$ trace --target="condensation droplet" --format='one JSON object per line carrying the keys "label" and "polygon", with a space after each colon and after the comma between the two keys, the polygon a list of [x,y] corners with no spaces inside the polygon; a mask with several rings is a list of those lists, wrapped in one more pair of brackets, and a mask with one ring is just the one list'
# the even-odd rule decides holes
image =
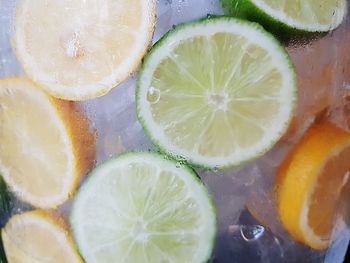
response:
{"label": "condensation droplet", "polygon": [[147,99],[151,104],[155,104],[159,102],[160,98],[160,90],[156,88],[152,87],[151,86],[148,90],[147,95]]}

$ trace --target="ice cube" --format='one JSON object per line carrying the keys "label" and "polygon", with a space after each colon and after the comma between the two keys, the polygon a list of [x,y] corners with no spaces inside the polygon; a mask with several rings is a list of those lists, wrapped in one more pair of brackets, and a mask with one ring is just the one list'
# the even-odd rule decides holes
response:
{"label": "ice cube", "polygon": [[13,48],[11,44],[13,28],[13,20],[15,12],[16,2],[18,1],[9,1],[1,0],[0,3],[0,79],[5,77],[16,76],[22,74],[21,68],[16,58]]}
{"label": "ice cube", "polygon": [[318,114],[326,110],[332,105],[337,104],[337,101],[344,90],[350,82],[350,56],[348,55],[350,51],[349,45],[350,41],[350,20],[348,19],[345,23],[333,32],[326,36],[313,41],[303,46],[298,45],[289,47],[288,51],[296,67],[298,88],[298,105],[296,115],[289,130],[288,136],[300,130],[300,126],[305,128],[305,123],[309,126]]}
{"label": "ice cube", "polygon": [[141,124],[138,122],[137,117],[135,103],[135,92],[136,78],[133,77],[128,80],[111,91],[105,96],[84,102],[80,103],[87,112],[93,126],[97,131],[97,163],[99,163],[114,155],[116,155],[126,151],[135,150],[144,150],[153,149],[152,145],[147,138],[143,131]]}
{"label": "ice cube", "polygon": [[327,252],[324,263],[343,262],[344,262],[345,253],[346,253],[350,240],[350,229],[344,229],[346,230],[342,230],[342,234],[339,238]]}
{"label": "ice cube", "polygon": [[199,173],[213,195],[218,211],[218,220],[219,232],[226,233],[230,225],[237,223],[241,212],[244,208],[251,188],[254,183],[261,175],[255,164],[252,164],[236,170],[232,169],[225,172],[219,172],[199,171]]}
{"label": "ice cube", "polygon": [[182,23],[192,21],[198,19],[203,18],[209,15],[222,15],[223,11],[221,7],[220,1],[214,0],[199,0],[195,1],[191,0],[158,0],[157,3],[158,5],[157,10],[158,20],[156,28],[155,36],[153,41],[154,43],[160,39],[165,33],[169,31],[172,27]]}
{"label": "ice cube", "polygon": [[250,193],[246,206],[250,213],[258,222],[264,226],[269,228],[273,233],[280,235],[288,235],[280,222],[279,217],[277,211],[277,203],[275,193],[275,180],[277,169],[284,157],[286,153],[287,149],[283,149],[284,151],[278,148],[270,153],[266,156],[260,159],[257,163],[261,175],[254,183],[251,189]]}

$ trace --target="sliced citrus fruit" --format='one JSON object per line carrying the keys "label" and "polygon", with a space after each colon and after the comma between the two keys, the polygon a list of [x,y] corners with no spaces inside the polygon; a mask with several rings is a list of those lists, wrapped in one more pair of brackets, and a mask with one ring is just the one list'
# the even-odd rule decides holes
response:
{"label": "sliced citrus fruit", "polygon": [[148,153],[128,153],[112,159],[101,165],[93,171],[88,179],[81,187],[73,204],[70,220],[73,230],[73,234],[82,255],[87,263],[123,262],[128,263],[159,262],[206,262],[211,255],[216,231],[216,220],[215,209],[209,194],[194,172],[189,168],[177,165],[174,161],[170,161],[159,155]]}
{"label": "sliced citrus fruit", "polygon": [[28,212],[12,217],[1,232],[3,242],[7,259],[10,263],[26,263],[30,262],[35,263],[47,262],[58,263],[69,262],[73,263],[77,262],[81,263],[83,262],[76,249],[73,241],[64,223],[54,216],[43,211],[38,210],[36,211]]}
{"label": "sliced citrus fruit", "polygon": [[220,168],[238,165],[261,155],[271,148],[286,130],[292,115],[296,98],[295,72],[287,54],[281,45],[267,32],[257,24],[231,18],[224,17],[204,20],[177,27],[156,44],[145,60],[138,80],[137,99],[137,110],[139,119],[152,141],[169,154],[179,159],[184,159],[193,165],[208,168]]}
{"label": "sliced citrus fruit", "polygon": [[297,34],[301,36],[308,33],[325,32],[335,29],[341,24],[345,17],[347,12],[347,4],[346,0],[324,0],[320,1],[316,0],[259,0],[221,0],[224,8],[228,13],[232,15],[244,17],[247,19],[261,23],[265,28],[273,31],[284,37],[288,38],[292,35]]}
{"label": "sliced citrus fruit", "polygon": [[333,227],[339,217],[339,205],[341,200],[340,196],[346,196],[343,192],[345,185],[349,184],[349,175],[350,167],[349,163],[350,153],[350,134],[326,122],[312,126],[306,133],[300,142],[285,160],[279,170],[277,179],[278,195],[278,208],[280,217],[283,224],[293,237],[297,240],[306,244],[315,249],[324,249],[328,247],[330,240]]}
{"label": "sliced citrus fruit", "polygon": [[94,137],[89,131],[89,121],[77,107],[72,103],[51,98],[28,81],[19,79],[0,80],[0,173],[6,182],[19,198],[37,207],[54,207],[64,202],[75,190],[81,178],[93,164],[95,156],[95,148]]}
{"label": "sliced citrus fruit", "polygon": [[53,96],[71,100],[83,100],[103,95],[124,80],[136,70],[150,43],[155,25],[155,0],[149,0],[84,0],[70,0],[54,1],[38,0],[34,3],[30,0],[22,0],[18,7],[15,28],[15,43],[17,55],[25,71],[30,78],[39,84]]}

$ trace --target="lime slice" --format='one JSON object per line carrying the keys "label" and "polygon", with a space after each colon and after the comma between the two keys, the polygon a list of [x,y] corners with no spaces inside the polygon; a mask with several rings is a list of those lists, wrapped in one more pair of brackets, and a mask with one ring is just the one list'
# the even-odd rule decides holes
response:
{"label": "lime slice", "polygon": [[347,5],[346,0],[277,0],[221,0],[224,8],[229,14],[237,16],[242,16],[250,20],[261,23],[267,29],[272,30],[281,34],[284,30],[286,34],[284,37],[288,37],[288,33],[292,34],[295,33],[326,32],[337,28],[342,22],[347,12]]}
{"label": "lime slice", "polygon": [[288,56],[283,47],[267,32],[257,24],[227,17],[210,19],[180,26],[159,41],[146,58],[139,77],[137,93],[137,108],[139,120],[152,141],[167,153],[178,159],[184,159],[189,163],[207,168],[220,168],[238,165],[261,155],[271,148],[288,127],[293,111],[296,98],[295,72]]}
{"label": "lime slice", "polygon": [[87,263],[122,262],[126,263],[153,262],[205,262],[210,257],[213,246],[216,229],[216,222],[215,209],[207,191],[196,175],[191,169],[184,167],[155,154],[145,153],[129,153],[108,161],[97,168],[91,173],[90,177],[80,189],[74,202],[70,219],[74,236],[82,255]]}

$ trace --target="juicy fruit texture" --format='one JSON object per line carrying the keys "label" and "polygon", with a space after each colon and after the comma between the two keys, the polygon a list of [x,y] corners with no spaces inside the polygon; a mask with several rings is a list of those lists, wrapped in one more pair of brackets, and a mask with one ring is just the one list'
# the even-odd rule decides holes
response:
{"label": "juicy fruit texture", "polygon": [[77,187],[81,177],[86,173],[93,163],[95,158],[95,144],[93,135],[88,131],[89,123],[85,116],[72,103],[51,98],[28,81],[19,79],[0,80],[0,120],[1,126],[0,131],[0,173],[6,182],[19,198],[36,207],[50,208],[58,206],[68,199]]}
{"label": "juicy fruit texture", "polygon": [[212,168],[221,168],[239,164],[263,154],[277,141],[287,128],[292,115],[296,97],[295,72],[285,51],[276,40],[258,25],[232,18],[214,18],[209,20],[191,23],[177,28],[158,42],[147,57],[141,71],[138,83],[137,98],[138,117],[149,136],[155,144],[176,158],[185,159],[191,164]]}
{"label": "juicy fruit texture", "polygon": [[308,32],[326,32],[337,28],[343,21],[347,11],[347,4],[346,0],[325,0],[321,1],[315,0],[277,0],[221,0],[225,9],[231,14],[236,14],[261,23],[267,27],[276,29],[280,31],[284,29],[286,30],[291,29]]}
{"label": "juicy fruit texture", "polygon": [[32,1],[28,0],[23,0],[18,7],[15,28],[15,42],[17,55],[28,76],[43,87],[47,92],[56,97],[72,100],[83,100],[103,95],[128,77],[135,71],[147,49],[152,37],[155,24],[155,0],[149,0],[88,0],[84,1],[78,0],[47,1],[43,0]]}
{"label": "juicy fruit texture", "polygon": [[216,223],[215,211],[211,198],[199,179],[191,169],[176,165],[174,161],[165,160],[162,156],[148,153],[128,153],[108,161],[94,170],[89,178],[80,189],[74,202],[70,219],[73,230],[73,234],[82,255],[87,263],[93,262],[97,263],[114,262],[136,263],[141,262],[206,262],[210,257],[215,237]]}
{"label": "juicy fruit texture", "polygon": [[306,244],[315,249],[325,249],[329,245],[333,227],[340,216],[342,205],[344,201],[341,197],[347,195],[344,191],[349,190],[349,174],[350,166],[348,161],[350,156],[350,134],[326,122],[327,123],[316,124],[308,130],[300,142],[284,161],[279,171],[277,179],[278,195],[279,207],[278,208],[280,217],[283,224],[295,239]]}
{"label": "juicy fruit texture", "polygon": [[297,0],[292,1],[258,0],[251,0],[255,5],[264,10],[270,15],[287,24],[292,27],[293,27],[310,31],[328,31],[333,29],[341,23],[346,13],[346,0],[324,0],[320,3],[322,1],[308,0],[299,1]]}
{"label": "juicy fruit texture", "polygon": [[83,263],[76,249],[72,239],[69,233],[61,222],[52,215],[39,210],[32,212],[27,212],[23,214],[17,215],[11,218],[1,233],[7,259],[10,263],[26,263],[31,262],[35,263],[44,262],[60,263],[64,262],[79,263]]}

